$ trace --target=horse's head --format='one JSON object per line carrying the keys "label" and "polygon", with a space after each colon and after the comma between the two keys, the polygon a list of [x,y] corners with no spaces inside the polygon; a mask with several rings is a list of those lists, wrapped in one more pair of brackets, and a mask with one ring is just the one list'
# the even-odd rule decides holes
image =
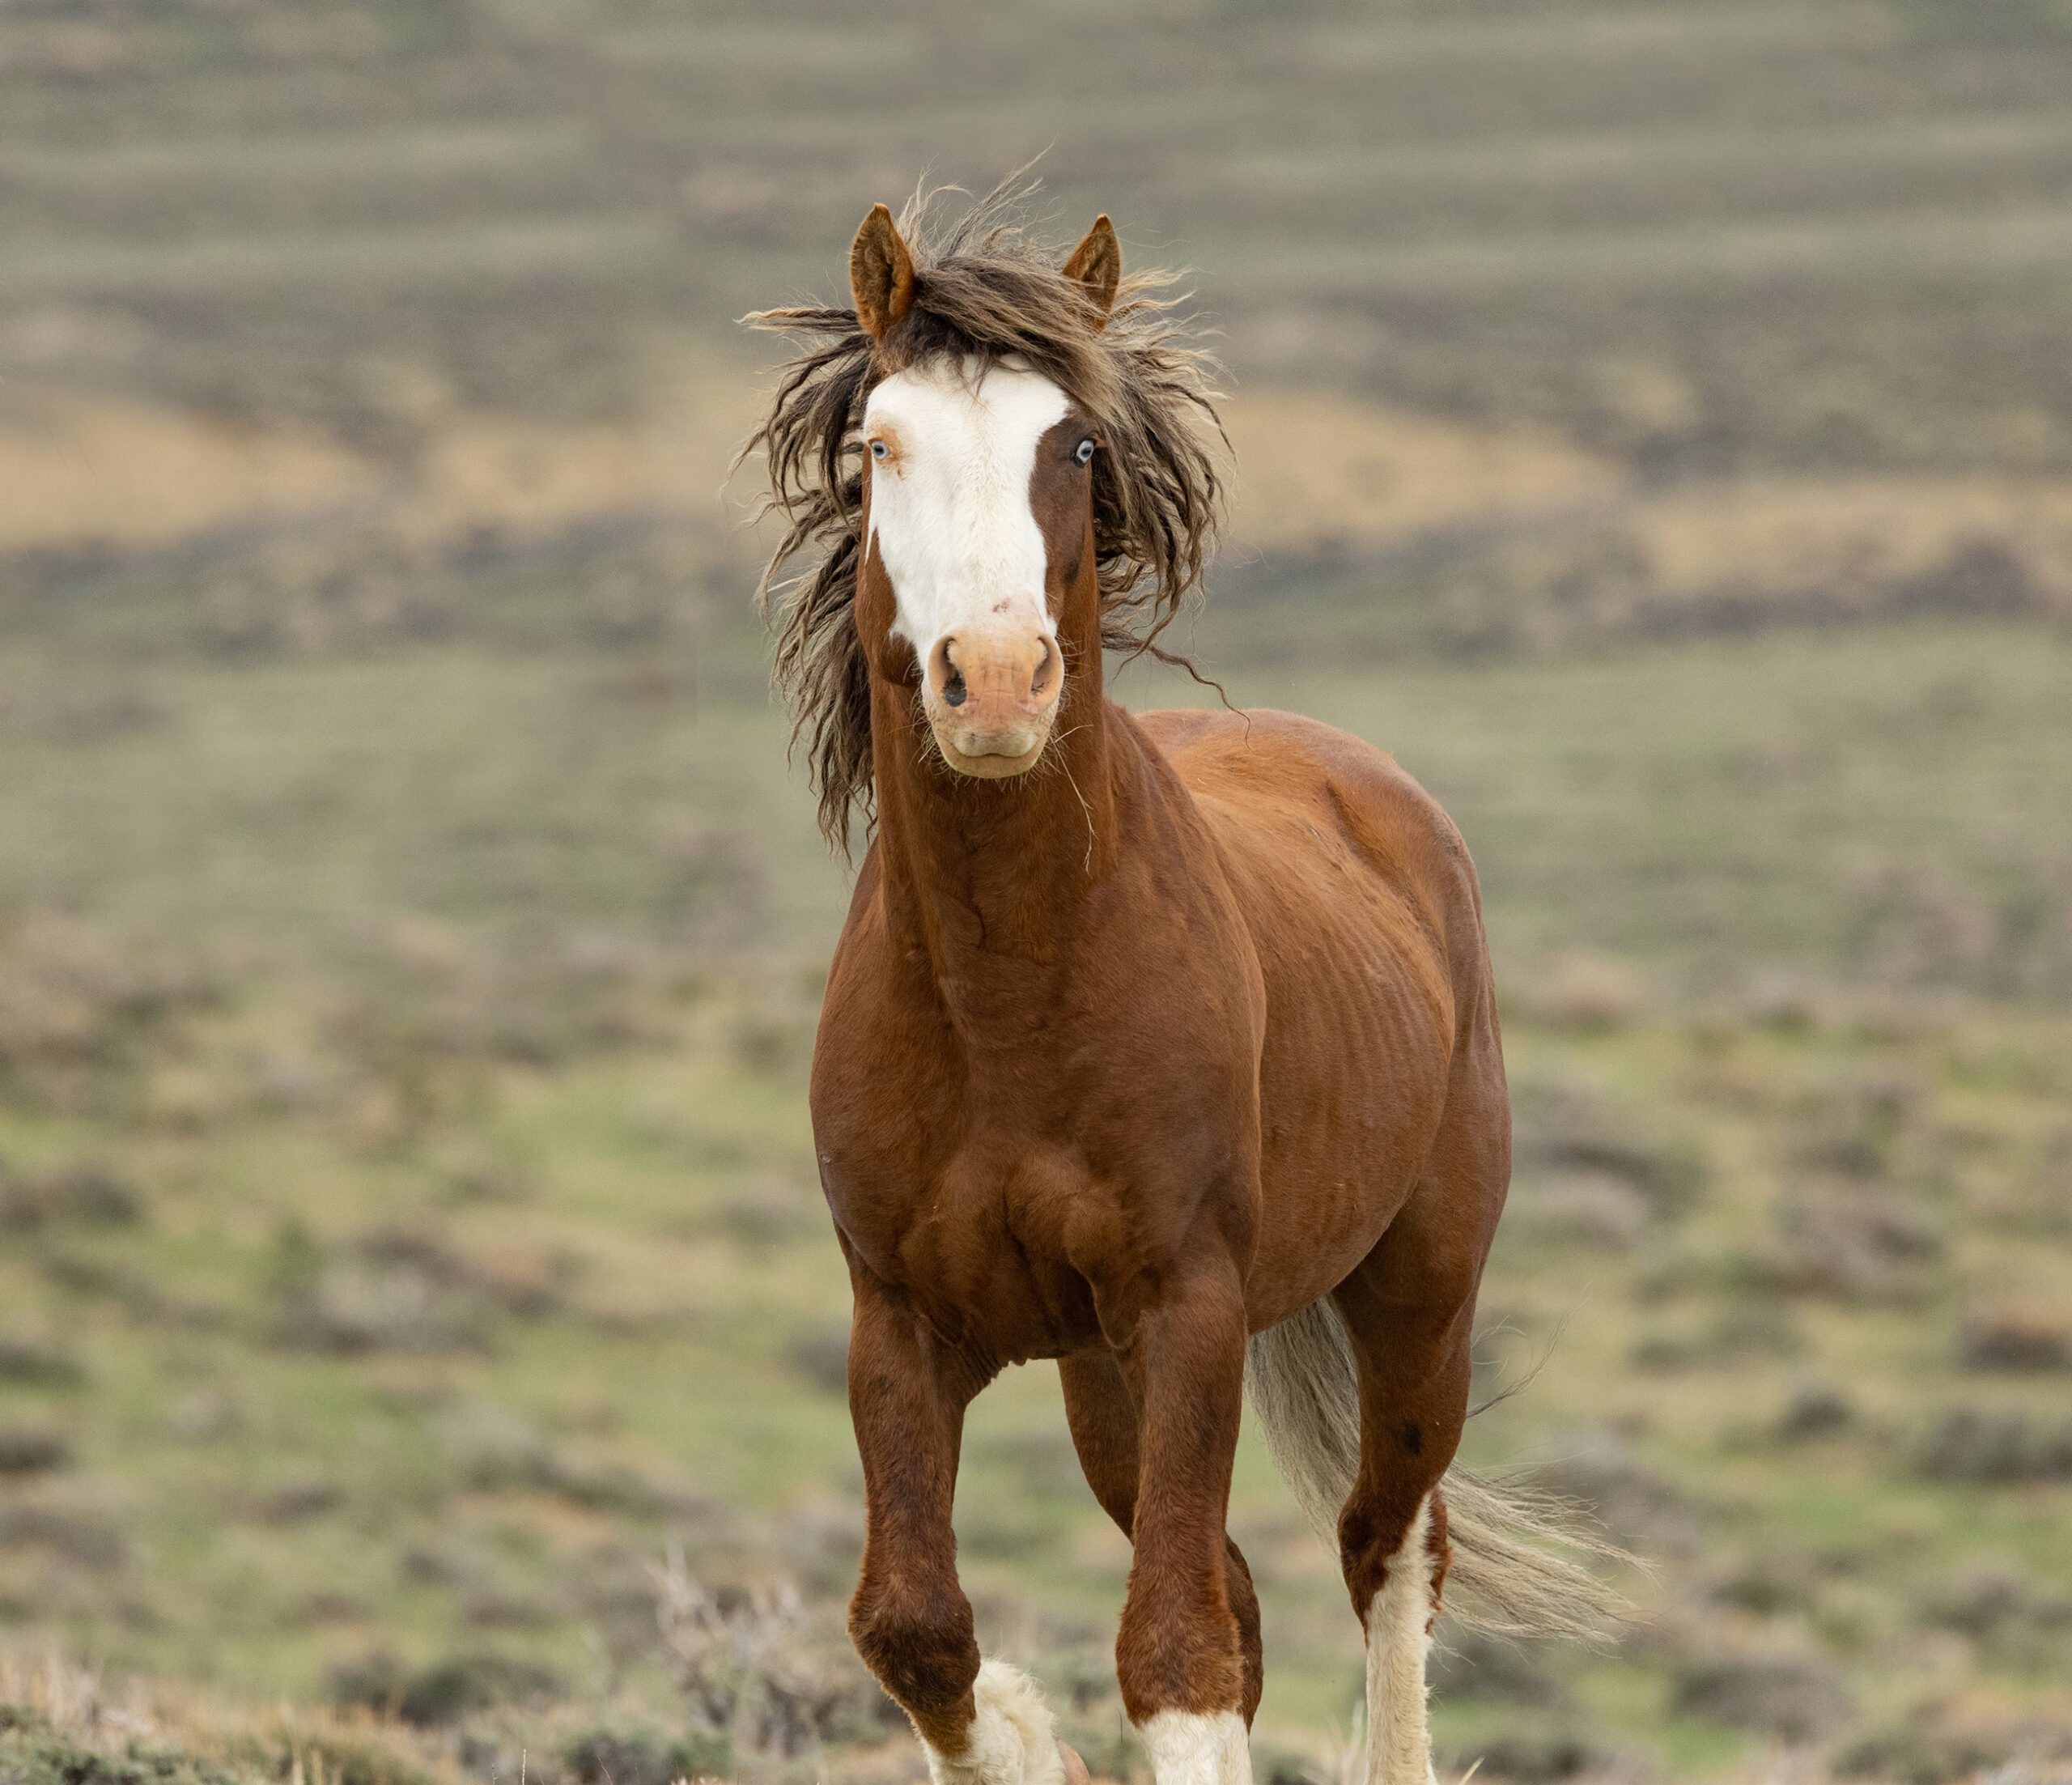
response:
{"label": "horse's head", "polygon": [[[786,365],[766,418],[741,450],[765,459],[771,508],[785,524],[758,588],[758,601],[779,622],[773,677],[793,707],[830,839],[846,848],[855,812],[873,810],[882,743],[897,739],[907,761],[918,700],[943,760],[966,776],[1020,776],[1069,734],[1073,750],[1098,746],[1103,652],[1161,652],[1154,641],[1202,577],[1224,493],[1210,358],[1191,342],[1166,273],[1122,270],[1115,232],[1103,216],[1068,257],[1034,240],[1019,220],[1033,184],[1014,175],[957,219],[936,218],[923,193],[896,224],[881,206],[865,220],[851,250],[852,308],[808,305],[755,312],[754,326],[818,338]],[[783,568],[809,555],[811,567],[791,578]]]}
{"label": "horse's head", "polygon": [[[1105,444],[1093,419],[1059,385],[1014,355],[991,359],[926,348],[904,355],[870,392],[863,423],[865,505],[857,614],[867,652],[911,650],[924,712],[945,763],[961,774],[991,780],[1022,774],[1040,758],[1059,711],[1067,674],[1058,631],[1068,596],[1080,586],[1094,600],[1094,459]],[[895,344],[915,294],[914,262],[887,210],[881,205],[864,222],[851,250],[851,275],[857,317],[875,342]],[[1083,297],[1089,329],[1101,329],[1112,305],[1120,274],[1119,247],[1104,215],[1060,270]]]}

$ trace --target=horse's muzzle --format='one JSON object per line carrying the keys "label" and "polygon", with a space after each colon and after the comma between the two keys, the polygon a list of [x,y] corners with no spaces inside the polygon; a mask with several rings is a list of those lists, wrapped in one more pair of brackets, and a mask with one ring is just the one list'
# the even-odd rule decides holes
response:
{"label": "horse's muzzle", "polygon": [[945,762],[961,773],[979,778],[1003,778],[1025,772],[1040,756],[1056,717],[1064,680],[1063,661],[1056,642],[1046,630],[1019,627],[1011,629],[962,629],[938,639],[929,652],[923,682],[923,708]]}

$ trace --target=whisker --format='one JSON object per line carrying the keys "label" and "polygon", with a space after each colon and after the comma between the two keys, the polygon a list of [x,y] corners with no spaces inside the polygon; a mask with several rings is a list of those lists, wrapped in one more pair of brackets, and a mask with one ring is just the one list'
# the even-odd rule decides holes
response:
{"label": "whisker", "polygon": [[1068,783],[1082,807],[1088,827],[1089,841],[1082,870],[1090,875],[1091,861],[1095,843],[1095,832],[1089,805],[1079,789],[1068,767],[1060,760],[1060,767]]}

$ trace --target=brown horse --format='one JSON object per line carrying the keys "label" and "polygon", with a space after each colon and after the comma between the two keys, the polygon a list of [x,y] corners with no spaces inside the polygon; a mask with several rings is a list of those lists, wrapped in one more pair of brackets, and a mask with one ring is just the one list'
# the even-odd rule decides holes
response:
{"label": "brown horse", "polygon": [[1594,1575],[1547,1549],[1535,1509],[1450,1470],[1467,1412],[1476,1288],[1507,1189],[1510,1125],[1491,971],[1470,856],[1446,815],[1387,755],[1321,724],[1278,711],[1128,713],[1103,695],[1103,646],[1144,650],[1199,578],[1220,498],[1206,363],[1177,330],[1158,275],[1127,277],[1105,215],[1060,267],[1004,219],[997,193],[932,249],[921,209],[869,214],[850,257],[855,310],[781,310],[754,320],[829,338],[793,363],[756,438],[790,531],[771,567],[817,550],[786,611],[777,674],[800,708],[830,837],[845,842],[852,807],[875,821],[824,1001],[810,1094],[820,1173],[854,1287],[848,1388],[868,1498],[868,1541],[849,1624],[858,1651],[915,1723],[936,1785],[1053,1785],[1079,1768],[1028,1680],[979,1652],[954,1566],[952,1503],[965,1407],[1006,1363],[1054,1358],[1085,1477],[1135,1553],[1115,1652],[1122,1699],[1162,1785],[1242,1785],[1263,1675],[1258,1600],[1225,1518],[1245,1389],[1304,1507],[1335,1545],[1368,1647],[1368,1780],[1421,1785],[1429,1776],[1424,1662],[1448,1566],[1510,1629],[1578,1630],[1603,1603]]}

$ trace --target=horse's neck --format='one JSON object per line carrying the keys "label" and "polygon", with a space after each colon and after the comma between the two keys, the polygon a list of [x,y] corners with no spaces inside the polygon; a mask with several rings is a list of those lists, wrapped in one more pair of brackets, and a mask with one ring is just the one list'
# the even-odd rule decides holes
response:
{"label": "horse's neck", "polygon": [[1141,779],[1140,741],[1097,687],[1075,701],[1036,767],[1024,777],[1003,783],[968,781],[925,757],[912,727],[900,727],[879,754],[878,836],[888,918],[922,942],[940,981],[959,979],[974,955],[1046,963],[1068,948],[1084,901],[1115,866],[1126,845],[1119,822],[1119,780]]}

